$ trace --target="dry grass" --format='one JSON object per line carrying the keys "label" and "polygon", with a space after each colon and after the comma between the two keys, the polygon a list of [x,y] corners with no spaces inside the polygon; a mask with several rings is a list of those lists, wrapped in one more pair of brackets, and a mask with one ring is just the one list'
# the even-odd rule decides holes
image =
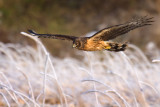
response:
{"label": "dry grass", "polygon": [[33,38],[29,35],[23,32],[22,34],[27,36],[36,41],[37,45],[37,50],[29,46],[22,46],[18,44],[6,44],[0,43],[0,106],[14,106],[45,107],[49,107],[53,106],[57,107],[61,106],[76,107],[106,107],[147,107],[151,106],[155,107],[160,105],[160,77],[159,79],[160,73],[160,63],[157,62],[160,60],[155,60],[152,62],[147,59],[143,52],[136,47],[132,45],[130,47],[127,51],[117,53],[105,51],[101,52],[89,52],[77,51],[77,54],[83,56],[83,60],[79,60],[68,57],[62,60],[51,56],[49,54],[42,43],[38,40],[40,39]]}

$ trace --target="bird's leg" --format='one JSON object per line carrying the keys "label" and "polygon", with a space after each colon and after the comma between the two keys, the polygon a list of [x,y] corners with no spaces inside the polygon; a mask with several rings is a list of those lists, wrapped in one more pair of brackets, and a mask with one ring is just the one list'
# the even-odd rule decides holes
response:
{"label": "bird's leg", "polygon": [[105,48],[104,46],[105,50],[119,52],[120,51],[124,51],[127,47],[127,43],[121,44],[121,43],[107,42]]}

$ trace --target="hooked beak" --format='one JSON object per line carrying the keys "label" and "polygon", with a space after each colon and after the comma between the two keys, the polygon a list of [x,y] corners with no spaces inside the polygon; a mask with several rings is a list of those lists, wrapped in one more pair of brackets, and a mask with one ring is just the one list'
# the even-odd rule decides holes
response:
{"label": "hooked beak", "polygon": [[73,48],[77,47],[75,46],[77,45],[73,44]]}

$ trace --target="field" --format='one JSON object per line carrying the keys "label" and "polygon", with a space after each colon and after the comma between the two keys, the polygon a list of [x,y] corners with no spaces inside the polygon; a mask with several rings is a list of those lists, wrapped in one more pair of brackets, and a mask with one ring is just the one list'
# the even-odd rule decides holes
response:
{"label": "field", "polygon": [[2,107],[6,106],[15,107],[19,106],[28,107],[62,107],[60,106],[69,107],[158,107],[160,104],[160,64],[158,59],[159,55],[159,50],[151,43],[148,47],[148,55],[150,59],[137,47],[130,44],[128,49],[124,52],[110,52],[106,51],[100,52],[89,52],[77,51],[78,58],[67,57],[63,59],[57,58],[50,55],[40,40],[32,37],[28,34],[24,32],[21,34],[33,39],[36,43],[36,48],[29,46],[24,46],[19,44],[7,43],[9,44],[0,43],[0,106]]}

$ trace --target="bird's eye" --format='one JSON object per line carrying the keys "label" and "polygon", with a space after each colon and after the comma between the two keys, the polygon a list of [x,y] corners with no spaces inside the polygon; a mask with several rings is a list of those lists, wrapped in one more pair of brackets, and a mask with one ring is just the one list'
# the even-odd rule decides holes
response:
{"label": "bird's eye", "polygon": [[76,46],[78,46],[79,48],[80,44],[79,42],[78,42],[76,42]]}
{"label": "bird's eye", "polygon": [[78,41],[77,43],[76,41],[76,45],[79,45]]}

